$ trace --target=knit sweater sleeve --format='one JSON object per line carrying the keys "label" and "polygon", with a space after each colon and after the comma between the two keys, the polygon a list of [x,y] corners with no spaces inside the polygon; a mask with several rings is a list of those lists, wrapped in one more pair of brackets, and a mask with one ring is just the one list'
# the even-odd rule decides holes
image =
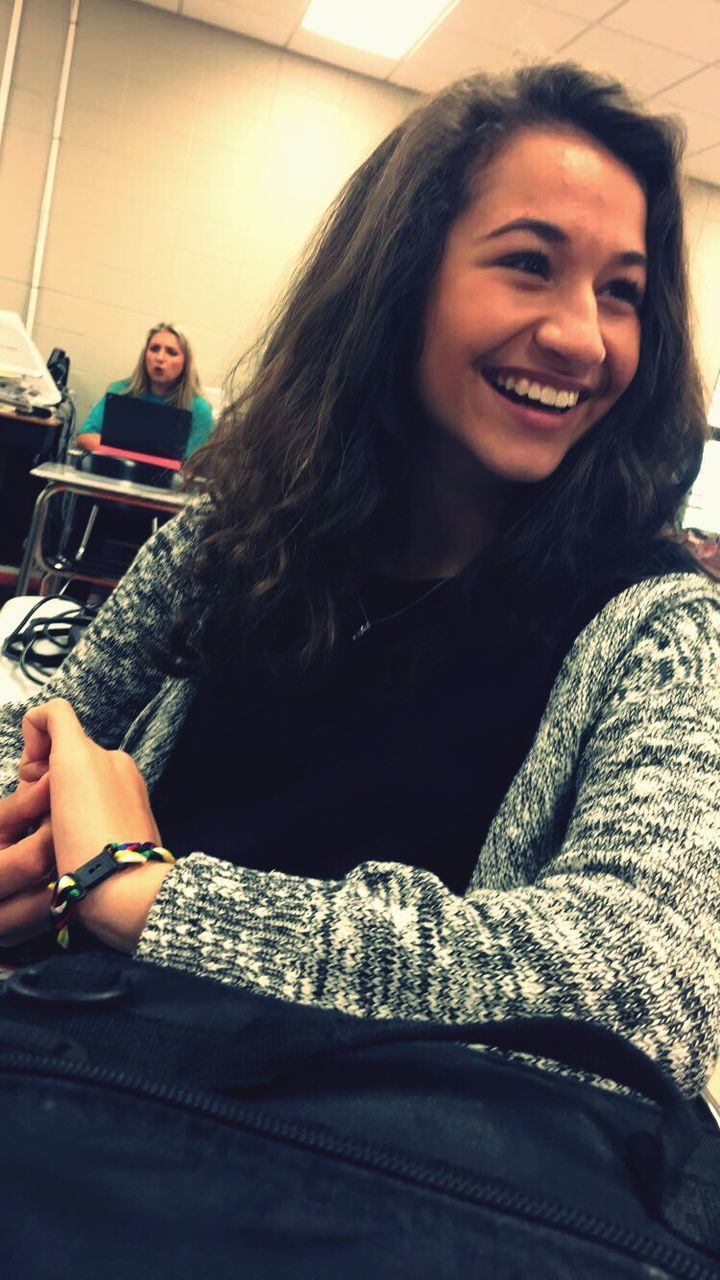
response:
{"label": "knit sweater sleeve", "polygon": [[[366,862],[337,882],[239,868],[197,852],[176,866],[165,880],[139,942],[138,956],[294,1001],[339,1009],[362,1016],[426,1018],[449,1022],[537,1016],[578,1018],[614,1030],[658,1060],[690,1096],[698,1092],[714,1067],[720,1039],[720,793],[720,604],[706,596],[660,611],[639,629],[599,683],[602,692],[578,733],[566,789],[566,812],[545,857],[530,849],[524,881],[513,837],[522,842],[523,780],[513,783],[515,814],[509,814],[510,792],[495,822],[504,823],[507,875],[479,878],[464,897],[454,895],[431,873],[403,865]],[[528,756],[566,752],[573,728],[560,714]],[[550,826],[562,806],[554,804]]]}
{"label": "knit sweater sleeve", "polygon": [[197,504],[193,504],[158,531],[140,550],[132,565],[99,614],[58,671],[35,695],[24,702],[11,702],[0,706],[0,796],[14,791],[22,746],[21,723],[26,710],[55,696],[70,700],[86,732],[104,747],[115,748],[121,743],[131,722],[158,690],[164,675],[149,657],[152,644],[161,644],[181,597],[184,565],[191,548],[196,544],[200,514]]}

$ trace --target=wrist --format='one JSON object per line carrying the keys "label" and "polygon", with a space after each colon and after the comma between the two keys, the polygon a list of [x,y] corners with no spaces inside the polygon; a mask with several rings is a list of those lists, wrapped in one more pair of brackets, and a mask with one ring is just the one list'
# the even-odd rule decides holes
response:
{"label": "wrist", "polygon": [[109,842],[95,856],[73,870],[62,873],[51,887],[52,895],[50,907],[60,946],[67,947],[69,939],[68,928],[76,919],[107,944],[129,952],[134,949],[161,884],[174,859],[171,853],[153,841],[139,842]]}
{"label": "wrist", "polygon": [[122,951],[133,952],[164,879],[173,867],[162,863],[146,863],[132,867],[100,884],[77,905],[74,911],[75,919],[104,943]]}

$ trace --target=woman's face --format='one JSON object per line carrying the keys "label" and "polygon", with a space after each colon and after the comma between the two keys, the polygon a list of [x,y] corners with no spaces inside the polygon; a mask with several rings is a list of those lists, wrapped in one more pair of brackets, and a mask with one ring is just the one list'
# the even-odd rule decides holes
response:
{"label": "woman's face", "polygon": [[145,359],[146,369],[153,392],[160,395],[169,390],[182,375],[185,364],[185,358],[177,338],[171,331],[161,330],[151,336],[146,349]]}
{"label": "woman's face", "polygon": [[444,460],[479,476],[526,483],[538,482],[554,472],[571,446],[606,414],[632,381],[639,360],[640,306],[645,285],[646,201],[639,183],[624,165],[593,140],[571,129],[524,129],[513,136],[481,176],[478,195],[450,228],[442,261],[431,287],[419,373],[419,392],[431,419],[430,450],[435,462]]}

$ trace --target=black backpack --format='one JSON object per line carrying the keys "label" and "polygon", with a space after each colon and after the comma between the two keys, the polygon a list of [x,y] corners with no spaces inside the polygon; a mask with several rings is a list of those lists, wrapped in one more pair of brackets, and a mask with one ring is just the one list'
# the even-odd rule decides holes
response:
{"label": "black backpack", "polygon": [[[649,1061],[611,1036],[564,1020],[458,1026],[360,1019],[290,1004],[112,955],[63,955],[17,971],[0,985],[0,1242],[3,1277],[14,1280],[321,1280],[516,1280],[577,1280],[720,1276],[720,1130],[702,1104],[687,1104]],[[547,1055],[617,1078],[637,1093],[623,1095],[464,1046],[469,1042]]]}

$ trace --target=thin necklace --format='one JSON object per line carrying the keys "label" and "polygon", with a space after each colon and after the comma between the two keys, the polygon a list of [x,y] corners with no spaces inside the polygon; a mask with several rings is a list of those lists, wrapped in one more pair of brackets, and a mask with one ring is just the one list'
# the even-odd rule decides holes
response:
{"label": "thin necklace", "polygon": [[363,637],[373,627],[395,619],[406,613],[426,600],[441,587],[451,580],[451,575],[437,581],[423,594],[418,598],[402,608],[396,611],[378,618],[370,619],[359,592],[355,591],[364,620],[361,625],[353,635],[351,640],[356,641]]}

